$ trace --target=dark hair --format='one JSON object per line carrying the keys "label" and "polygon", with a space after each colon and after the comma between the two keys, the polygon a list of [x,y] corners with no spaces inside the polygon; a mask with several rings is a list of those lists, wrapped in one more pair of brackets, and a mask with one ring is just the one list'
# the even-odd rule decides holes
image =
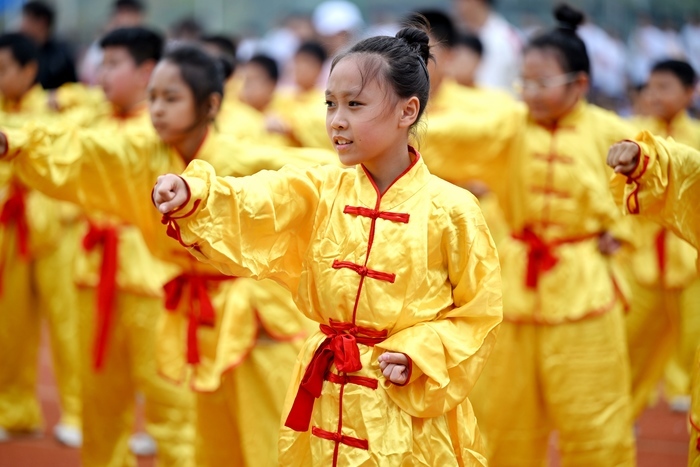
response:
{"label": "dark hair", "polygon": [[224,35],[205,35],[199,40],[205,44],[210,44],[216,47],[219,51],[216,56],[224,67],[225,79],[228,79],[234,73],[236,66],[236,59],[237,47],[235,42],[231,38]]}
{"label": "dark hair", "polygon": [[697,74],[691,65],[685,61],[677,60],[665,60],[655,64],[650,73],[663,72],[671,73],[677,77],[685,88],[692,88],[695,86],[697,79]]}
{"label": "dark hair", "polygon": [[139,13],[143,13],[146,9],[144,4],[138,0],[116,0],[113,5],[113,11],[116,12],[123,11],[127,11]]}
{"label": "dark hair", "polygon": [[433,38],[438,44],[451,48],[456,44],[457,38],[457,30],[451,18],[446,14],[439,10],[429,10],[425,9],[414,13],[409,16],[409,23],[414,22],[421,16],[427,20],[429,27],[429,36]]}
{"label": "dark hair", "polygon": [[346,52],[336,56],[333,61],[331,67],[331,72],[339,62],[349,56],[358,55],[362,58],[361,69],[363,85],[371,80],[380,76],[389,84],[399,98],[409,98],[415,96],[419,98],[420,108],[414,126],[418,123],[427,105],[430,93],[430,81],[427,69],[427,61],[433,58],[430,51],[427,20],[421,16],[399,31],[395,37],[383,36],[372,37],[361,41]]}
{"label": "dark hair", "polygon": [[471,50],[476,53],[479,57],[483,56],[483,44],[479,37],[473,34],[469,33],[463,33],[458,35],[456,45],[463,46]]}
{"label": "dark hair", "polygon": [[170,62],[178,67],[182,78],[193,93],[196,108],[202,113],[206,112],[206,105],[210,96],[215,93],[224,96],[224,73],[220,61],[197,46],[189,44],[181,44],[167,51],[161,60]]}
{"label": "dark hair", "polygon": [[9,48],[14,59],[21,67],[25,67],[27,64],[38,61],[39,52],[36,43],[29,37],[21,33],[9,33],[0,35],[0,49]]}
{"label": "dark hair", "polygon": [[321,64],[322,64],[327,60],[328,56],[327,52],[323,45],[319,42],[315,41],[309,41],[302,43],[296,52],[296,55],[303,54],[308,55],[314,58]]}
{"label": "dark hair", "polygon": [[266,55],[260,54],[255,54],[248,62],[248,64],[255,64],[259,66],[263,69],[270,79],[276,83],[279,79],[279,69],[276,61],[272,58]]}
{"label": "dark hair", "polygon": [[171,34],[173,38],[178,39],[185,37],[200,38],[203,32],[203,28],[199,21],[192,17],[184,17],[171,26]]}
{"label": "dark hair", "polygon": [[576,33],[578,26],[583,23],[584,19],[583,13],[566,4],[560,4],[554,8],[554,15],[558,23],[554,29],[540,34],[529,41],[525,51],[536,49],[550,49],[556,52],[560,64],[565,73],[580,72],[591,75],[590,62],[586,47],[583,41]]}
{"label": "dark hair", "polygon": [[149,60],[159,61],[162,55],[163,45],[164,41],[162,36],[154,31],[141,27],[129,27],[116,29],[108,33],[100,40],[99,44],[102,49],[110,47],[123,47],[127,49],[129,54],[133,59],[137,66]]}
{"label": "dark hair", "polygon": [[37,1],[30,1],[22,6],[22,13],[36,19],[45,21],[49,29],[53,26],[55,18],[55,12],[53,8],[43,2]]}

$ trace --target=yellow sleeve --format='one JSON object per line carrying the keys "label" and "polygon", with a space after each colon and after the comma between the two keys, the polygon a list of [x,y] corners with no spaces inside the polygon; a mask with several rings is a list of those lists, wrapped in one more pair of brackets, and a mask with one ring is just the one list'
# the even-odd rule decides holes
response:
{"label": "yellow sleeve", "polygon": [[676,142],[672,138],[665,139],[653,136],[650,132],[641,132],[634,140],[640,147],[640,159],[638,167],[629,177],[614,175],[612,182],[612,187],[618,201],[627,213],[640,214],[664,225],[697,248],[700,248],[700,212],[697,207],[700,203],[700,151]]}
{"label": "yellow sleeve", "polygon": [[496,330],[502,319],[502,292],[499,261],[495,245],[475,201],[470,212],[462,216],[452,216],[453,230],[445,237],[443,249],[449,252],[448,277],[453,286],[454,308],[446,310],[433,321],[425,322],[395,333],[376,347],[389,351],[405,353],[412,359],[412,374],[409,382],[406,386],[389,385],[386,390],[394,402],[412,416],[429,418],[438,416],[453,409],[465,400],[476,382],[495,342]]}
{"label": "yellow sleeve", "polygon": [[504,107],[487,112],[473,113],[453,110],[432,114],[428,113],[426,121],[427,127],[426,132],[419,142],[419,147],[431,172],[441,178],[461,186],[467,181],[480,180],[492,187],[498,186],[504,177],[503,171],[506,167],[508,151],[511,143],[524,125],[525,109],[518,105]]}
{"label": "yellow sleeve", "polygon": [[251,175],[263,170],[278,170],[287,165],[291,165],[299,167],[305,167],[317,165],[340,165],[337,154],[333,151],[310,148],[297,148],[281,146],[263,146],[255,144],[239,143],[232,145],[224,150],[227,154],[223,157],[218,157],[213,165],[217,174],[236,177]]}
{"label": "yellow sleeve", "polygon": [[4,129],[8,144],[8,149],[2,160],[12,161],[15,171],[26,185],[54,198],[74,203],[89,211],[103,211],[140,226],[151,223],[154,209],[147,199],[156,177],[168,167],[153,168],[151,156],[159,144],[157,136],[148,132],[126,132],[117,134],[96,130],[81,129],[58,125],[42,125],[37,123],[28,125],[18,130]]}
{"label": "yellow sleeve", "polygon": [[182,175],[190,190],[190,198],[188,203],[169,216],[181,241],[195,257],[214,266],[226,274],[260,279],[271,278],[286,285],[291,290],[295,290],[293,285],[301,273],[303,256],[310,240],[320,196],[323,180],[330,176],[329,170],[340,170],[329,166],[304,169],[288,166],[277,172],[264,171],[248,177],[217,177],[213,167],[204,161],[194,160]]}

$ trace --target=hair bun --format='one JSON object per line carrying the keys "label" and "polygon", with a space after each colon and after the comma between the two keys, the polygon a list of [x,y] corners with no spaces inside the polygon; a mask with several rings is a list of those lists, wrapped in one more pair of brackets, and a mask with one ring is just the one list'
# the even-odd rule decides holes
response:
{"label": "hair bun", "polygon": [[426,65],[431,56],[429,43],[430,39],[428,34],[429,28],[427,21],[424,17],[421,16],[413,21],[406,27],[403,28],[394,36],[399,39],[403,39],[409,46],[412,49],[417,52]]}
{"label": "hair bun", "polygon": [[565,3],[556,6],[554,10],[554,16],[558,22],[560,29],[567,29],[575,32],[579,26],[583,23],[585,18],[584,14],[580,11]]}

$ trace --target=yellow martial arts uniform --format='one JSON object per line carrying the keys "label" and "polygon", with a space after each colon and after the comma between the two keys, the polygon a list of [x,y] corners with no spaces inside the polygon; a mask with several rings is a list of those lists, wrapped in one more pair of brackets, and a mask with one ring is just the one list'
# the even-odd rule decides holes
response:
{"label": "yellow martial arts uniform", "polygon": [[[184,171],[185,163],[179,154],[153,136],[126,130],[117,137],[94,131],[80,131],[38,126],[7,133],[10,146],[9,156],[26,182],[52,195],[76,201],[89,210],[103,210],[139,228],[151,250],[160,258],[179,266],[180,272],[165,284],[165,312],[159,326],[159,336],[155,344],[159,370],[168,379],[190,384],[197,392],[197,430],[195,466],[241,465],[241,457],[248,466],[276,465],[276,448],[281,407],[300,337],[307,326],[302,315],[290,309],[289,292],[279,291],[279,285],[233,278],[199,262],[166,236],[157,212],[148,201],[153,182],[161,173]],[[327,151],[255,147],[239,144],[221,134],[210,132],[195,157],[212,162],[222,173],[244,175],[268,168],[278,168],[287,163],[302,165],[333,160]],[[267,374],[274,367],[274,377]]]}
{"label": "yellow martial arts uniform", "polygon": [[[199,259],[214,265],[226,274],[274,279],[290,289],[300,310],[321,328],[307,340],[296,364],[285,405],[280,443],[280,465],[423,465],[428,466],[485,465],[476,424],[468,397],[495,340],[495,330],[501,320],[501,287],[496,249],[475,199],[470,194],[431,175],[417,152],[411,150],[413,164],[381,195],[365,167],[344,169],[330,166],[305,169],[289,168],[242,178],[218,178],[211,165],[194,160],[183,175],[192,196],[187,204],[167,218],[182,243]],[[382,377],[377,358],[385,351],[405,353],[411,360],[409,381],[403,386],[392,385]]]}
{"label": "yellow martial arts uniform", "polygon": [[[14,310],[0,314],[0,326],[4,334],[0,358],[0,427],[10,431],[31,431],[41,428],[41,415],[36,395],[38,338],[42,318],[48,321],[54,372],[56,376],[61,413],[60,425],[80,429],[81,409],[77,338],[78,332],[77,296],[73,281],[72,269],[77,243],[77,214],[74,207],[28,190],[11,174],[12,169],[9,165],[4,168],[7,175],[0,183],[0,210],[3,250],[0,254],[1,280],[5,281],[4,293],[0,294],[0,310]],[[51,119],[47,92],[36,84],[16,103],[0,98],[0,126],[17,126],[27,121]]]}
{"label": "yellow martial arts uniform", "polygon": [[[611,185],[618,201],[627,213],[642,215],[663,225],[688,242],[696,248],[700,248],[700,211],[698,207],[700,200],[700,151],[692,147],[677,143],[671,139],[664,139],[652,136],[650,132],[643,132],[634,139],[640,147],[640,161],[635,171],[628,177],[618,175],[613,178]],[[689,418],[691,428],[688,467],[700,467],[700,345],[696,354],[692,377],[691,390],[692,403]]]}
{"label": "yellow martial arts uniform", "polygon": [[[156,440],[159,466],[191,466],[194,461],[194,444],[195,400],[189,390],[166,381],[158,373],[156,362],[157,325],[164,311],[162,286],[178,269],[154,258],[148,249],[138,228],[94,211],[88,213],[81,234],[75,279],[79,287],[84,419],[82,461],[84,466],[112,466],[135,465],[136,461],[127,444],[134,428],[136,395],[140,392],[144,397],[146,431]],[[92,121],[91,128],[106,135],[124,133],[146,138],[156,138],[145,103],[128,115],[116,115],[111,105],[100,106],[77,119],[70,115],[71,120]]]}
{"label": "yellow martial arts uniform", "polygon": [[[635,419],[654,398],[657,387],[666,369],[665,394],[670,400],[689,395],[690,375],[696,346],[700,339],[700,281],[697,276],[696,262],[697,252],[695,248],[649,219],[637,217],[631,219],[635,235],[635,248],[627,254],[622,254],[617,258],[626,271],[632,292],[630,296],[630,311],[626,318],[627,335],[632,377],[633,412]],[[683,111],[669,123],[655,118],[639,118],[634,121],[636,126],[657,135],[674,137],[677,141],[700,149],[700,123],[694,121]]]}
{"label": "yellow martial arts uniform", "polygon": [[432,157],[426,161],[438,174],[453,181],[479,179],[488,184],[498,196],[510,231],[498,245],[504,285],[504,321],[495,350],[472,394],[475,412],[484,432],[491,465],[538,465],[545,462],[550,431],[558,431],[562,465],[601,466],[634,465],[634,444],[630,408],[628,362],[624,338],[623,308],[620,291],[608,258],[598,251],[599,236],[606,231],[625,239],[618,212],[608,188],[609,169],[604,165],[608,147],[614,142],[634,134],[634,130],[615,115],[581,101],[553,127],[539,126],[519,107],[477,115],[467,114],[459,120],[431,119],[427,138]]}
{"label": "yellow martial arts uniform", "polygon": [[278,116],[286,123],[290,130],[292,140],[300,146],[333,149],[326,130],[326,107],[324,103],[326,99],[324,90],[314,89],[306,92],[278,92],[270,105],[269,113]]}
{"label": "yellow martial arts uniform", "polygon": [[[479,88],[470,88],[462,86],[452,79],[444,79],[432,94],[426,112],[426,123],[425,127],[420,126],[416,139],[421,150],[432,156],[433,149],[438,155],[455,150],[455,148],[447,148],[444,143],[451,138],[443,138],[445,131],[454,130],[458,136],[463,130],[459,123],[466,113],[473,116],[494,115],[512,114],[522,105],[503,92]],[[479,198],[479,202],[490,231],[496,243],[500,243],[500,239],[509,234],[509,230],[506,223],[498,200],[498,196],[491,192],[495,187],[487,187],[490,192],[483,194],[476,193]],[[436,175],[471,191],[474,186],[483,184],[479,178],[479,174],[474,173],[472,178],[456,180],[449,173],[438,170]],[[433,137],[430,132],[438,128],[437,137]],[[433,157],[428,163],[432,164]]]}

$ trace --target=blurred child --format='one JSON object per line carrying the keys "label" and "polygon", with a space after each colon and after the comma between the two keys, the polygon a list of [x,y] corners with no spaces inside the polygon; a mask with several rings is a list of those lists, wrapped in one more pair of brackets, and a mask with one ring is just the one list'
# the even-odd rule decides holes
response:
{"label": "blurred child", "polygon": [[[424,30],[408,27],[391,37],[370,37],[334,59],[326,93],[328,109],[326,127],[342,163],[355,168],[321,167],[264,172],[246,178],[216,177],[216,169],[203,161],[193,161],[181,177],[171,174],[159,177],[152,199],[182,244],[193,254],[230,275],[275,279],[291,290],[302,313],[320,324],[320,329],[307,340],[297,362],[283,413],[285,422],[280,441],[280,465],[486,465],[480,450],[478,429],[467,397],[489,353],[501,315],[499,267],[495,247],[473,196],[429,174],[419,153],[408,145],[409,135],[420,119],[429,98],[429,38]],[[407,246],[397,254],[397,245]]]}
{"label": "blurred child", "polygon": [[[158,375],[155,358],[157,323],[164,312],[162,287],[174,270],[152,257],[138,228],[96,211],[89,211],[77,267],[76,280],[80,287],[79,301],[81,310],[81,352],[84,358],[83,371],[84,439],[82,461],[85,466],[120,465],[135,461],[129,451],[130,443],[140,452],[153,454],[157,448],[159,464],[167,466],[188,466],[194,461],[194,399],[187,389],[170,384]],[[107,106],[90,110],[84,118],[91,118],[90,127],[105,134],[124,133],[135,139],[156,136],[149,121],[146,98],[148,84],[155,66],[162,54],[163,38],[149,29],[134,27],[115,29],[104,36],[99,43],[103,51],[103,61],[98,78],[107,100]],[[131,438],[135,414],[136,393],[144,394],[146,432],[153,438],[143,434]]]}
{"label": "blurred child", "polygon": [[[164,377],[197,390],[195,466],[248,465],[277,465],[277,435],[285,390],[307,325],[305,319],[294,310],[290,294],[271,281],[258,282],[226,276],[200,262],[167,237],[159,216],[146,201],[158,173],[183,170],[193,158],[211,162],[220,172],[238,176],[249,175],[263,169],[277,169],[286,164],[304,166],[331,160],[326,151],[260,147],[242,144],[212,129],[223,96],[224,75],[220,62],[195,46],[180,46],[168,52],[153,71],[147,93],[152,124],[156,132],[125,128],[121,131],[80,130],[66,125],[30,125],[18,131],[5,130],[6,154],[26,182],[50,195],[77,202],[90,212],[103,210],[140,229],[152,253],[177,267],[164,287],[166,313],[161,315],[158,338],[153,338],[159,371]],[[130,362],[131,353],[118,360],[110,352],[105,366],[118,362]],[[116,380],[121,391],[131,380]],[[166,232],[176,237],[175,225]]]}
{"label": "blurred child", "polygon": [[624,332],[624,300],[609,257],[619,249],[621,240],[630,238],[608,188],[609,171],[604,162],[607,149],[613,142],[633,136],[635,130],[615,115],[586,103],[585,96],[589,86],[590,62],[584,44],[575,32],[584,15],[563,4],[554,11],[559,26],[534,37],[526,47],[523,61],[522,96],[527,107],[472,114],[465,112],[460,118],[461,132],[450,131],[449,126],[429,128],[430,138],[447,138],[455,151],[438,153],[445,161],[434,160],[433,165],[443,169],[444,176],[458,184],[476,175],[497,194],[510,231],[498,243],[504,284],[504,319],[494,351],[472,395],[476,414],[484,433],[491,465],[536,465],[545,464],[551,432],[557,430],[562,465],[634,465],[635,454],[630,408],[629,371]]}
{"label": "blurred child", "polygon": [[480,63],[483,53],[483,46],[479,38],[474,34],[463,33],[458,35],[453,48],[451,64],[449,73],[459,85],[470,87],[476,87],[476,71]]}
{"label": "blurred child", "polygon": [[[630,312],[627,316],[627,333],[632,372],[632,391],[635,415],[639,415],[654,397],[657,386],[665,371],[665,394],[673,410],[688,411],[689,405],[690,373],[697,343],[700,339],[700,281],[697,277],[697,253],[695,248],[652,221],[641,217],[631,219],[634,225],[636,249],[629,255],[621,255],[620,260],[626,267],[632,289]],[[700,123],[690,118],[687,111],[693,99],[696,74],[688,63],[676,60],[658,62],[652,69],[645,91],[651,116],[635,118],[634,122],[638,127],[659,135],[672,137],[679,142],[700,149]]]}
{"label": "blurred child", "polygon": [[[8,311],[0,314],[0,441],[17,434],[37,432],[41,427],[41,415],[36,393],[39,337],[41,318],[48,319],[54,370],[56,375],[61,411],[60,421],[54,428],[54,435],[64,444],[74,447],[80,446],[81,410],[77,338],[78,320],[76,297],[72,269],[77,243],[77,231],[72,208],[30,190],[20,182],[9,165],[2,162],[5,175],[0,182],[0,309]],[[0,36],[0,125],[17,126],[27,121],[47,119],[53,112],[49,107],[48,93],[37,83],[38,63],[38,48],[31,39],[21,34],[13,33]]]}
{"label": "blurred child", "polygon": [[[700,151],[672,140],[653,136],[647,132],[642,132],[632,141],[621,142],[611,147],[607,159],[609,165],[620,175],[613,180],[612,185],[617,201],[627,213],[638,214],[660,223],[680,236],[696,248],[700,247],[700,220],[697,207],[700,200]],[[700,467],[700,346],[698,346],[693,365],[691,388],[692,400],[689,417],[689,422],[691,429],[688,453],[688,467]]]}
{"label": "blurred child", "polygon": [[267,122],[268,130],[285,135],[296,145],[306,147],[331,148],[325,130],[325,114],[323,90],[318,87],[320,74],[324,72],[324,65],[327,59],[327,54],[323,46],[317,42],[310,41],[302,44],[297,51],[293,58],[294,81],[295,87],[290,90],[278,91],[270,107]]}
{"label": "blurred child", "polygon": [[264,114],[273,100],[279,76],[279,71],[278,66],[274,59],[265,55],[260,54],[254,56],[242,66],[243,84],[239,94],[240,100],[259,112]]}

